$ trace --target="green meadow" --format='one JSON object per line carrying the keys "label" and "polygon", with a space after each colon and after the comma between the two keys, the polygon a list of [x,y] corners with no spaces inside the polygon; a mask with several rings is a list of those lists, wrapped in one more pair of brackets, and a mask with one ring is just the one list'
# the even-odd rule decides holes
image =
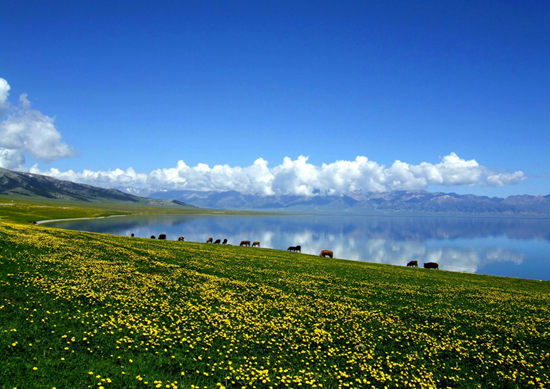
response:
{"label": "green meadow", "polygon": [[[51,202],[35,203],[2,199],[0,203],[0,388],[296,388],[300,387],[327,388],[448,388],[542,388],[550,386],[550,282],[487,276],[332,259],[268,249],[133,238],[50,228],[30,223],[36,220],[177,211],[143,206],[62,204]],[[184,210],[197,213],[203,210]]]}

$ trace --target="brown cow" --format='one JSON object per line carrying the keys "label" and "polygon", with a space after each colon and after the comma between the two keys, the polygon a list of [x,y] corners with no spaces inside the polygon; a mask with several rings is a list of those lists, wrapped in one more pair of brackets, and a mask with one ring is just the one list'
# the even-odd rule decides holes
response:
{"label": "brown cow", "polygon": [[207,243],[213,243],[213,238],[211,237],[209,237],[206,242]]}
{"label": "brown cow", "polygon": [[158,239],[162,240],[166,240],[166,234],[160,234],[158,238]]}
{"label": "brown cow", "polygon": [[222,240],[218,239],[214,241],[214,244],[219,244],[222,242],[220,241]]}
{"label": "brown cow", "polygon": [[429,263],[424,263],[424,268],[429,269],[439,269],[439,267],[438,263],[434,262],[427,262]]}
{"label": "brown cow", "polygon": [[410,261],[407,263],[407,267],[418,267],[418,261],[416,260],[412,260],[414,261]]}
{"label": "brown cow", "polygon": [[255,241],[252,243],[252,247],[260,247],[260,243],[259,241]]}
{"label": "brown cow", "polygon": [[322,250],[319,256],[322,257],[327,257],[327,256],[331,258],[333,258],[333,251],[329,250]]}
{"label": "brown cow", "polygon": [[184,239],[184,236],[180,236],[179,238],[178,236],[178,241],[184,241],[185,237]]}
{"label": "brown cow", "polygon": [[240,246],[248,246],[249,248],[250,244],[250,241],[241,241],[240,244]]}

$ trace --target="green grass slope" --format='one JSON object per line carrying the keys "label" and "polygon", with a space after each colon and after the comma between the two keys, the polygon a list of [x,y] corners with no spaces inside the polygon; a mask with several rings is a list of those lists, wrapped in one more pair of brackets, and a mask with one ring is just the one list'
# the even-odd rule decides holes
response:
{"label": "green grass slope", "polygon": [[183,206],[159,203],[149,203],[145,201],[134,203],[105,202],[93,203],[87,203],[79,201],[68,201],[44,199],[31,199],[14,196],[4,196],[0,195],[0,220],[9,220],[18,222],[29,223],[34,221],[60,219],[79,218],[87,218],[104,217],[116,215],[124,215],[193,214],[205,214],[212,213],[213,211],[199,208]]}
{"label": "green grass slope", "polygon": [[170,387],[195,388],[252,388],[315,387],[319,388],[412,387],[546,387],[550,382],[550,285],[546,282],[475,275],[329,259],[274,250],[140,239],[58,229],[12,222],[13,213],[0,221],[0,386],[28,388],[111,388]]}

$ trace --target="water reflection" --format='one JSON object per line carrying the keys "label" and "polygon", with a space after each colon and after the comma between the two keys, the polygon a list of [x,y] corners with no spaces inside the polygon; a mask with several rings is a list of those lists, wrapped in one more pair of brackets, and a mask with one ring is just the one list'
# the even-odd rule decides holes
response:
{"label": "water reflection", "polygon": [[212,216],[173,216],[135,217],[54,223],[56,227],[124,235],[135,234],[138,238],[166,233],[169,239],[175,240],[182,234],[187,241],[205,242],[208,237],[227,239],[230,244],[236,245],[242,240],[261,241],[262,247],[286,250],[289,246],[301,245],[303,253],[318,255],[323,248],[333,250],[337,258],[357,260],[397,265],[404,265],[413,258],[420,262],[439,262],[441,269],[466,272],[474,272],[530,278],[550,279],[550,219],[452,218],[414,217],[397,218],[338,216],[238,216],[216,215]]}

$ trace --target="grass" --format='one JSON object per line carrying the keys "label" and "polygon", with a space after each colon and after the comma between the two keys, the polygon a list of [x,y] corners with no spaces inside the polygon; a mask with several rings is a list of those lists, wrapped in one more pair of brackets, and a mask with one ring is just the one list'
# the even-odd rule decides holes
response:
{"label": "grass", "polygon": [[550,283],[544,282],[337,260],[272,250],[141,239],[57,229],[32,225],[29,220],[131,213],[128,209],[85,208],[71,204],[71,208],[18,203],[0,209],[0,323],[0,387],[43,388],[233,387],[238,388],[301,387],[343,388],[386,387],[547,387],[550,383]]}
{"label": "grass", "polygon": [[144,203],[112,202],[100,202],[64,201],[39,198],[30,198],[0,195],[0,220],[9,220],[17,222],[28,223],[39,220],[65,219],[72,218],[88,218],[103,217],[117,215],[151,215],[168,214],[172,215],[187,214],[210,214],[214,213],[241,214],[256,214],[252,212],[228,211],[216,211],[205,209],[191,207],[169,206],[157,206]]}

